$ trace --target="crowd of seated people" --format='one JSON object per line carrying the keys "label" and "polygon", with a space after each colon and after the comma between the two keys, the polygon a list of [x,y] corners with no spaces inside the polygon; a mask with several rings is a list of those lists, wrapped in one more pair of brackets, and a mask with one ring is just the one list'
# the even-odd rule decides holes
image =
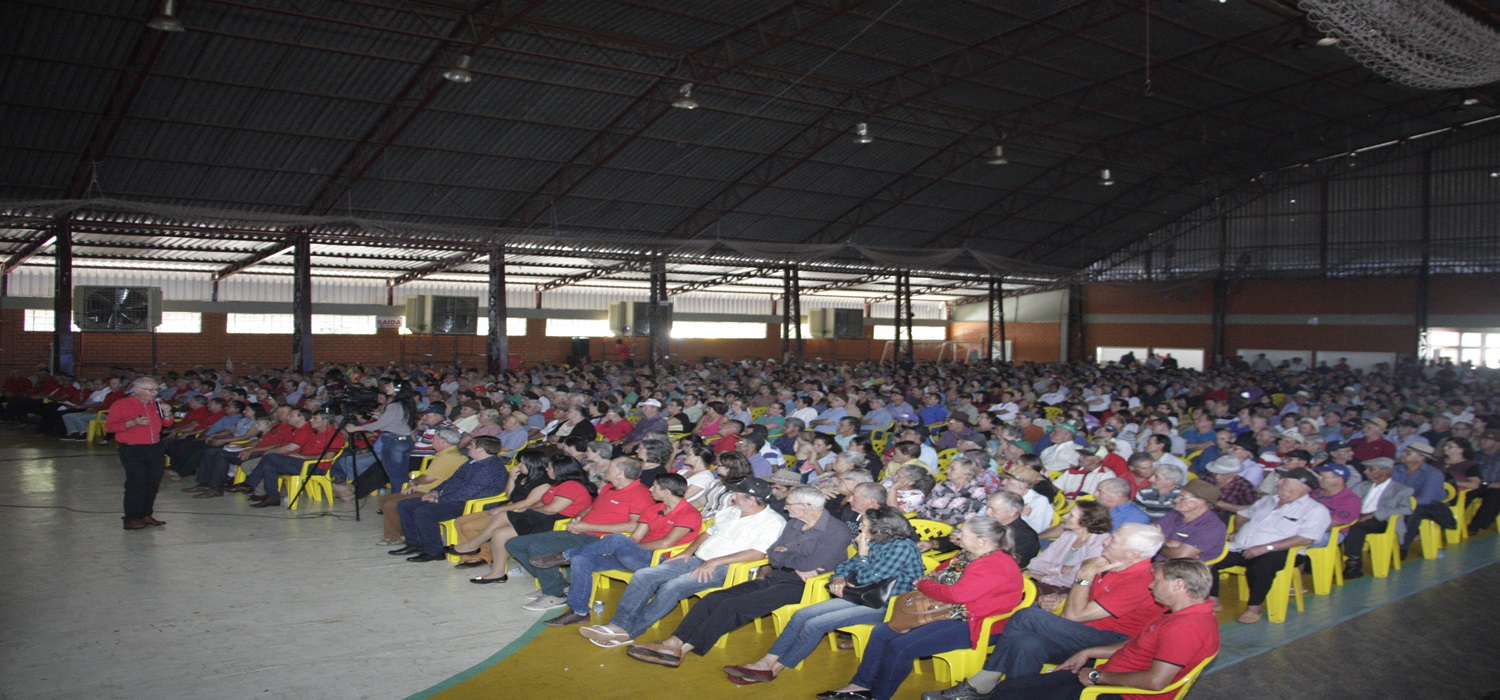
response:
{"label": "crowd of seated people", "polygon": [[[854,681],[826,697],[891,697],[915,656],[961,647],[978,638],[980,618],[1016,606],[1023,575],[1035,582],[1038,604],[990,630],[1009,652],[940,697],[979,697],[1006,679],[1036,674],[1043,663],[1072,664],[1085,651],[1144,638],[1163,610],[1214,603],[1219,568],[1244,566],[1251,596],[1240,622],[1260,621],[1271,582],[1292,549],[1326,543],[1330,527],[1345,525],[1345,578],[1363,575],[1362,542],[1394,521],[1404,557],[1426,520],[1457,527],[1445,483],[1479,508],[1466,527],[1476,534],[1500,516],[1500,433],[1495,375],[1485,370],[1424,363],[1359,373],[1342,366],[1293,369],[1237,362],[1200,373],[1154,362],[1096,365],[956,363],[812,363],[796,368],[765,360],[649,369],[607,363],[535,368],[496,376],[452,367],[331,366],[318,375],[253,368],[241,375],[202,368],[163,378],[164,395],[182,416],[167,438],[174,472],[196,476],[195,495],[210,498],[232,489],[253,494],[259,508],[282,504],[276,478],[326,454],[341,498],[354,498],[357,478],[379,462],[385,529],[379,543],[417,563],[459,557],[458,568],[489,567],[474,583],[502,583],[520,566],[541,584],[524,608],[558,612],[547,624],[558,627],[588,623],[592,593],[576,575],[571,589],[557,569],[634,571],[621,604],[608,622],[579,627],[585,639],[602,647],[624,646],[638,660],[673,667],[747,621],[800,598],[802,583],[827,574],[833,601],[807,610],[762,660],[725,669],[734,683],[766,682],[798,662],[831,624],[877,623],[878,608],[853,609],[839,594],[880,571],[896,576],[886,595],[914,589],[967,610],[964,617],[913,636],[876,631]],[[134,376],[119,372],[83,383],[64,375],[15,373],[4,386],[3,416],[71,440]],[[673,635],[649,644],[636,638],[683,599],[723,586],[733,565],[760,562],[768,576],[707,594]],[[922,540],[893,521],[914,518],[952,528],[953,535]],[[1162,685],[1186,672],[1147,665],[1119,672]],[[919,574],[902,542],[919,558],[942,557],[942,569]],[[438,523],[456,518],[457,544],[442,542]],[[492,498],[487,510],[464,514],[467,500]],[[1164,568],[1162,562],[1188,562],[1213,569]]]}

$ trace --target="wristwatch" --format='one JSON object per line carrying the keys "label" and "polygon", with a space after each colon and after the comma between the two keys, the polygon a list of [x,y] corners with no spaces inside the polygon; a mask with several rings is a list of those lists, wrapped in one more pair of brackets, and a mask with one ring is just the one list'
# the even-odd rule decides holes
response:
{"label": "wristwatch", "polygon": [[1100,672],[1097,670],[1090,670],[1088,674],[1088,678],[1091,684],[1097,685],[1100,684]]}
{"label": "wristwatch", "polygon": [[1271,552],[1275,551],[1275,547],[1273,544],[1270,544],[1266,545],[1266,552]]}
{"label": "wristwatch", "polygon": [[1091,585],[1091,581],[1080,578],[1075,578],[1074,585],[1086,587]]}

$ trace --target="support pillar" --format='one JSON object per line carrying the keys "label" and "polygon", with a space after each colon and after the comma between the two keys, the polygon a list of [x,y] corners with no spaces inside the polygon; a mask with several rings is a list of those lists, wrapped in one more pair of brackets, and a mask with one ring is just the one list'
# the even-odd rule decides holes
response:
{"label": "support pillar", "polygon": [[1227,299],[1229,292],[1229,281],[1222,273],[1212,283],[1211,347],[1209,353],[1210,361],[1207,368],[1220,367],[1227,359]]}
{"label": "support pillar", "polygon": [[669,347],[670,331],[667,321],[669,314],[667,303],[668,299],[665,256],[653,253],[650,269],[650,301],[648,314],[650,319],[650,326],[648,342],[649,368],[655,373],[659,363],[667,354]]}
{"label": "support pillar", "polygon": [[487,373],[497,376],[508,369],[509,363],[508,335],[506,331],[508,312],[506,289],[505,257],[503,244],[493,244],[488,254],[489,270],[488,293],[488,308],[489,330],[486,347]]}
{"label": "support pillar", "polygon": [[898,363],[904,362],[909,364],[914,362],[914,349],[912,327],[913,316],[911,283],[909,271],[897,271],[895,278],[895,305],[893,362]]}
{"label": "support pillar", "polygon": [[1420,362],[1428,352],[1430,272],[1431,268],[1432,236],[1431,200],[1432,196],[1432,156],[1429,150],[1423,154],[1423,183],[1421,213],[1421,248],[1420,267],[1418,271],[1414,319],[1415,331],[1414,356]]}
{"label": "support pillar", "polygon": [[305,375],[314,371],[312,325],[311,236],[305,232],[298,235],[293,246],[294,259],[293,312],[293,333],[292,366]]}
{"label": "support pillar", "polygon": [[73,302],[71,222],[64,220],[55,224],[54,255],[55,259],[54,290],[54,322],[51,364],[54,372],[76,375],[75,335],[72,330]]}
{"label": "support pillar", "polygon": [[985,356],[988,361],[995,358],[998,351],[998,359],[1003,362],[1008,362],[1009,358],[1006,349],[1006,333],[1004,309],[1003,280],[999,278],[992,278],[988,285],[988,312],[987,343]]}
{"label": "support pillar", "polygon": [[1087,361],[1086,335],[1084,325],[1084,301],[1085,297],[1083,285],[1075,284],[1068,287],[1067,314],[1066,323],[1067,330],[1065,348],[1066,361],[1070,363],[1082,363]]}
{"label": "support pillar", "polygon": [[790,366],[801,366],[804,360],[805,346],[801,326],[800,285],[800,277],[798,269],[794,266],[788,266],[783,271],[782,324],[782,355],[783,363]]}

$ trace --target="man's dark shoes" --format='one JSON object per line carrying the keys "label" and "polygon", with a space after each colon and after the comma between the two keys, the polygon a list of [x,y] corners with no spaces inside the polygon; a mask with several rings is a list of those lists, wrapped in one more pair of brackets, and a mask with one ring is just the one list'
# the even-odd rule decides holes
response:
{"label": "man's dark shoes", "polygon": [[461,551],[452,545],[444,545],[444,551],[448,554],[458,556],[472,556],[479,553],[479,548],[471,551]]}
{"label": "man's dark shoes", "polygon": [[831,690],[825,691],[816,695],[819,700],[871,700],[873,696],[869,691],[837,691]]}
{"label": "man's dark shoes", "polygon": [[405,561],[419,563],[423,562],[444,561],[446,560],[446,556],[442,554],[431,555],[424,552],[408,558]]}
{"label": "man's dark shoes", "polygon": [[545,626],[558,627],[579,624],[589,620],[589,615],[577,613],[569,609],[565,609],[562,613],[557,616],[544,621]]}
{"label": "man's dark shoes", "polygon": [[534,556],[529,559],[529,563],[534,567],[541,568],[554,568],[566,565],[570,562],[562,551],[543,555]]}
{"label": "man's dark shoes", "polygon": [[194,495],[193,498],[202,499],[220,497],[224,496],[224,491],[220,490],[221,489],[208,488]]}
{"label": "man's dark shoes", "polygon": [[743,666],[731,666],[723,666],[724,672],[732,679],[737,678],[744,681],[752,682],[767,682],[775,679],[775,675],[771,671],[751,668]]}
{"label": "man's dark shoes", "polygon": [[124,521],[123,525],[123,529],[128,530],[138,530],[150,527],[151,525],[143,519],[133,519]]}
{"label": "man's dark shoes", "polygon": [[396,550],[390,550],[388,554],[398,556],[415,554],[422,551],[421,546],[409,544]]}
{"label": "man's dark shoes", "polygon": [[255,487],[251,484],[245,483],[236,484],[225,487],[225,490],[229,492],[240,493],[253,493]]}
{"label": "man's dark shoes", "polygon": [[251,507],[258,508],[280,507],[281,503],[279,499],[270,499],[268,498],[253,504]]}
{"label": "man's dark shoes", "polygon": [[166,524],[164,521],[157,520],[152,516],[149,515],[142,518],[142,521],[151,526],[162,526]]}
{"label": "man's dark shoes", "polygon": [[467,569],[486,565],[489,563],[481,559],[466,561],[462,561],[454,566],[455,569]]}

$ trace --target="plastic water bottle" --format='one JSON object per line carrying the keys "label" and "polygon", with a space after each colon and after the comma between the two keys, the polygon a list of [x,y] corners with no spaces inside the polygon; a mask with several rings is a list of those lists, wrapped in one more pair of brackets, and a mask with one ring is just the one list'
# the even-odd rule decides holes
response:
{"label": "plastic water bottle", "polygon": [[602,600],[595,600],[592,605],[592,611],[597,614],[603,612],[604,608],[604,604]]}
{"label": "plastic water bottle", "polygon": [[526,573],[524,569],[518,566],[514,566],[507,572],[509,576],[510,575],[519,576]]}

